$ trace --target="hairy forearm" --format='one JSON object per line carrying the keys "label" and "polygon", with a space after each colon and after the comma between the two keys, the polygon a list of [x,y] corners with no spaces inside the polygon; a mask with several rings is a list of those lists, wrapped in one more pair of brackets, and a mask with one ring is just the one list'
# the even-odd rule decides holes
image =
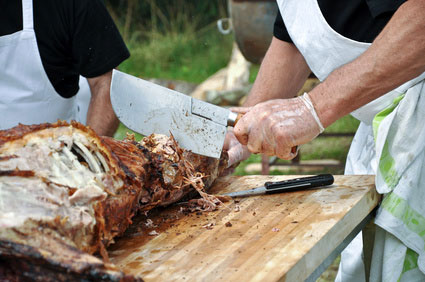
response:
{"label": "hairy forearm", "polygon": [[304,59],[296,47],[292,44],[273,38],[270,46],[261,65],[258,75],[247,99],[243,106],[252,106],[264,101],[274,99],[291,98],[295,96],[304,83],[311,71],[308,67]]}
{"label": "hairy forearm", "polygon": [[110,97],[110,87],[112,75],[112,71],[94,78],[89,78],[88,80],[92,94],[88,111],[87,116],[87,125],[91,127],[96,133],[102,136],[113,136],[119,124],[119,121],[116,116],[112,108]]}
{"label": "hairy forearm", "polygon": [[410,0],[403,4],[397,11],[384,29],[368,49],[360,57],[336,70],[322,83],[309,93],[322,124],[326,127],[338,119],[390,91],[407,81],[414,78],[425,71],[425,19],[423,15],[425,11],[425,0]]}

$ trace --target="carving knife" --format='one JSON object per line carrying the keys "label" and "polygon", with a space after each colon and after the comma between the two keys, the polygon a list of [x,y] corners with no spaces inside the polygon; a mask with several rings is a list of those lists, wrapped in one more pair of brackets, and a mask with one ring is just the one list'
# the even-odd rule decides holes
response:
{"label": "carving knife", "polygon": [[219,195],[221,196],[242,197],[253,196],[257,195],[268,194],[272,194],[286,192],[303,190],[311,188],[320,187],[325,186],[332,185],[334,181],[333,175],[329,174],[322,174],[314,176],[297,178],[275,182],[265,182],[263,186],[255,188],[248,190],[233,192]]}

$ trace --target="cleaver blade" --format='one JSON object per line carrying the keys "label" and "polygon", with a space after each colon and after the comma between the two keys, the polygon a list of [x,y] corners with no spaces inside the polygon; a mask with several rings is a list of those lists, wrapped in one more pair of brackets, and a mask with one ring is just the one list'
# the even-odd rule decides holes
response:
{"label": "cleaver blade", "polygon": [[155,133],[168,135],[172,134],[181,147],[198,154],[215,158],[220,157],[228,126],[234,126],[238,119],[238,114],[234,113],[227,109],[202,101],[198,100],[186,95],[122,72],[113,69],[110,93],[112,106],[119,120],[125,125],[132,130],[146,136]]}

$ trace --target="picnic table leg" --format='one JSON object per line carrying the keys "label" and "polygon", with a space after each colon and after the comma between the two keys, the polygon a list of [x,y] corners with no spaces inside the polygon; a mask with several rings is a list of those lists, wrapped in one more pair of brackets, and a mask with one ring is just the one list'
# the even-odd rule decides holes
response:
{"label": "picnic table leg", "polygon": [[268,175],[270,171],[269,157],[267,155],[263,154],[261,156],[261,174],[264,175]]}
{"label": "picnic table leg", "polygon": [[363,244],[363,251],[366,282],[369,282],[371,264],[373,248],[375,235],[375,230],[376,226],[374,223],[373,219],[369,221],[369,223],[363,228],[362,232]]}

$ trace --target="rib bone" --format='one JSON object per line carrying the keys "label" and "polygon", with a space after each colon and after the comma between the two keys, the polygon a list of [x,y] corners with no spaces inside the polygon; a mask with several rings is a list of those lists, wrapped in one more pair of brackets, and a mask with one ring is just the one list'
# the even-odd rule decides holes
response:
{"label": "rib bone", "polygon": [[82,154],[82,155],[88,163],[88,164],[93,171],[100,174],[101,170],[98,163],[96,161],[94,157],[86,147],[81,143],[77,141],[74,141],[74,144],[81,150]]}

